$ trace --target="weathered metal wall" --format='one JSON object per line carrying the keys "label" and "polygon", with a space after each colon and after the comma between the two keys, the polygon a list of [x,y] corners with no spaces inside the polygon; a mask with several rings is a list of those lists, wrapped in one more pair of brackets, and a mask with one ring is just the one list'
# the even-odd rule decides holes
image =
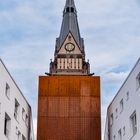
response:
{"label": "weathered metal wall", "polygon": [[95,76],[96,77],[88,76],[43,76],[39,77],[39,88],[38,111],[38,123],[37,136],[37,140],[101,140],[101,124],[100,101],[100,78]]}

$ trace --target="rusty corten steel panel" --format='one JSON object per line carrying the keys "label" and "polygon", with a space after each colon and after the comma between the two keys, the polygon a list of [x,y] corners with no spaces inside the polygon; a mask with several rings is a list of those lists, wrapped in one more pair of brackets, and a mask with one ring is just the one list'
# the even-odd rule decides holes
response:
{"label": "rusty corten steel panel", "polygon": [[100,77],[96,76],[92,77],[93,76],[40,76],[39,79],[39,87],[38,110],[38,121],[37,136],[37,140],[101,140],[101,123],[100,100]]}

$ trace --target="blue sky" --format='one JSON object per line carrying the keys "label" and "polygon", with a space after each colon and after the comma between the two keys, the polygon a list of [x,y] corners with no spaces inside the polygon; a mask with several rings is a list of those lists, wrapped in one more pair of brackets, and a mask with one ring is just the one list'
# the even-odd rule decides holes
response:
{"label": "blue sky", "polygon": [[[128,74],[140,56],[140,4],[139,0],[75,0],[75,1],[78,13],[78,17],[81,34],[85,40],[86,58],[90,60],[91,67],[91,71],[101,76],[102,114],[102,120],[103,128],[102,132],[104,132],[104,127],[106,111],[108,105],[119,89]],[[62,12],[65,4],[65,0],[54,0],[56,1],[48,0],[0,0],[0,56],[4,62],[20,88],[27,99],[33,108],[34,125],[36,123],[37,101],[38,75],[42,75],[49,70],[49,63],[51,58],[53,58],[55,44],[55,40],[59,35],[62,18]]]}

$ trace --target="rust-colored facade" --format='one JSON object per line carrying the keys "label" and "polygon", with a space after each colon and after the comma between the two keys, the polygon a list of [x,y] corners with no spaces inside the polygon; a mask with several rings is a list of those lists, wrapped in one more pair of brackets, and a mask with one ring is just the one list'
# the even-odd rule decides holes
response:
{"label": "rust-colored facade", "polygon": [[37,140],[101,140],[101,122],[100,99],[100,77],[96,76],[40,76],[39,79],[39,88],[38,111],[38,123],[37,136]]}

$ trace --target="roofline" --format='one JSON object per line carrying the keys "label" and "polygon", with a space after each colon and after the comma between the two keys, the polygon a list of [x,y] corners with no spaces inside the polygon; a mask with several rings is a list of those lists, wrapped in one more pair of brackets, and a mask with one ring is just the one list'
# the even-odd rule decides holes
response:
{"label": "roofline", "polygon": [[15,81],[6,67],[4,63],[0,57],[0,61],[3,65],[5,69],[14,83],[18,89],[22,96],[25,100],[28,105],[29,105],[29,106],[31,110],[31,106],[27,100],[18,86]]}
{"label": "roofline", "polygon": [[108,110],[111,105],[121,90],[125,84],[132,73],[136,67],[137,65],[140,61],[140,57],[139,57],[136,63],[132,69],[127,77],[122,85],[113,99],[109,105],[107,109]]}

